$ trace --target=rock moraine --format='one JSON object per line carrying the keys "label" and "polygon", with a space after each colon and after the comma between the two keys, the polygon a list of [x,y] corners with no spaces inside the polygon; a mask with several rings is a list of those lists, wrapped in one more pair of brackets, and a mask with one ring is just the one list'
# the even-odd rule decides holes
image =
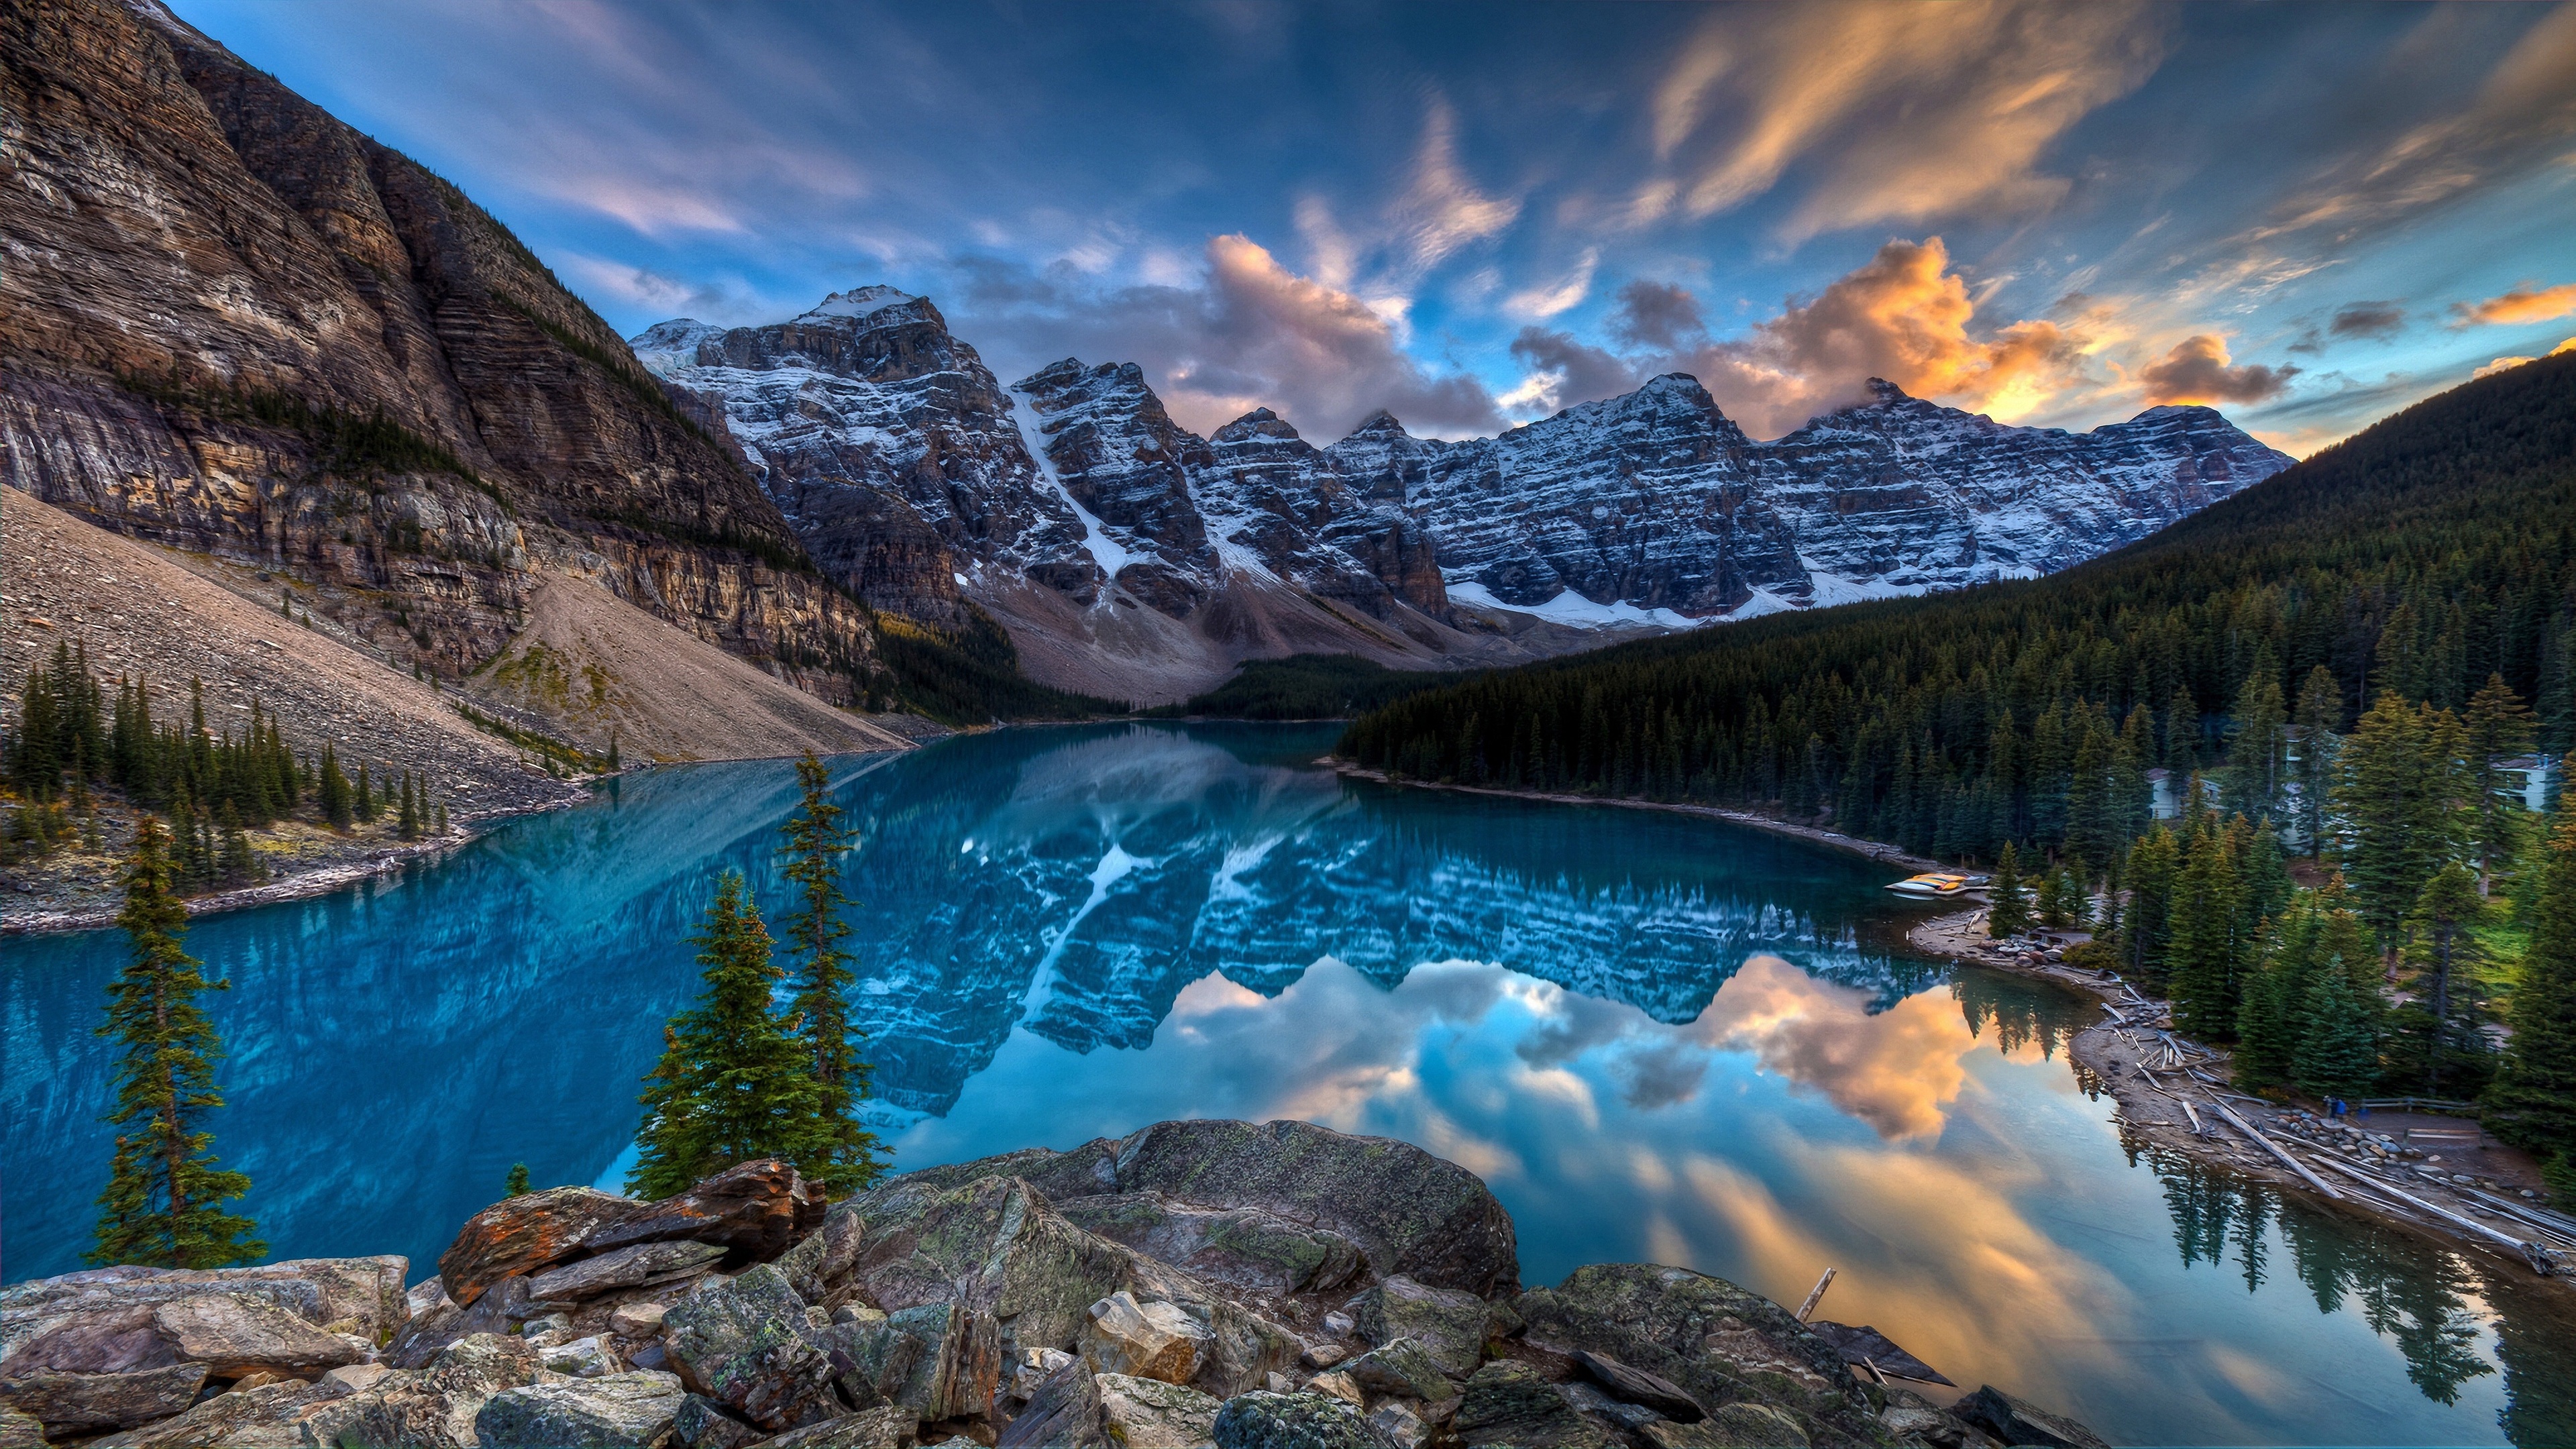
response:
{"label": "rock moraine", "polygon": [[467,1223],[434,1276],[403,1292],[403,1259],[307,1260],[211,1274],[107,1269],[0,1290],[10,1332],[0,1370],[0,1428],[15,1437],[179,1449],[218,1444],[655,1445],[663,1449],[942,1444],[1351,1449],[1577,1444],[1632,1449],[1781,1444],[1826,1446],[2101,1442],[2085,1426],[1987,1387],[1946,1410],[1903,1388],[1870,1381],[1777,1303],[1691,1270],[1630,1263],[1584,1267],[1553,1288],[1521,1288],[1509,1216],[1475,1176],[1409,1145],[1301,1123],[1168,1122],[1064,1152],[1033,1150],[901,1175],[830,1209],[783,1163],[747,1163],[662,1204],[565,1189],[504,1199]]}

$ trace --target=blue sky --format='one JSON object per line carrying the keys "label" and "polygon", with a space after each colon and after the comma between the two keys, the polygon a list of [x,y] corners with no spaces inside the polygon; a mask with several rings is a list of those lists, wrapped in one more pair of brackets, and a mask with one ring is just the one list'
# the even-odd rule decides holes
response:
{"label": "blue sky", "polygon": [[1203,430],[1267,403],[1322,443],[1384,405],[1423,434],[1488,433],[1671,370],[1691,371],[1757,437],[1852,398],[1868,375],[2007,421],[2091,428],[2161,401],[2211,401],[2270,442],[2302,454],[2503,358],[2541,355],[2576,332],[2576,5],[1778,5],[939,4],[934,6],[174,0],[182,16],[346,120],[458,181],[623,331],[679,315],[732,325],[791,317],[831,291],[881,281],[929,295],[1007,382],[1060,357],[1140,362],[1181,421]]}

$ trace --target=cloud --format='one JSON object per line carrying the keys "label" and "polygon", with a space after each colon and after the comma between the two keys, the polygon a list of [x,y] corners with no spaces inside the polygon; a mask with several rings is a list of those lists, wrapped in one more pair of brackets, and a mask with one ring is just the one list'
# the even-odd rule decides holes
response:
{"label": "cloud", "polygon": [[[2508,356],[2495,358],[2489,363],[2475,370],[2472,378],[2482,378],[2532,362],[2538,359],[2525,356]],[[2556,356],[2576,350],[2576,337],[2570,337],[2551,349],[2547,356]]]}
{"label": "cloud", "polygon": [[1588,295],[1599,257],[1597,248],[1587,248],[1571,271],[1558,281],[1511,294],[1504,303],[1506,312],[1516,317],[1527,319],[1543,319],[1555,316],[1580,304]]}
{"label": "cloud", "polygon": [[2174,345],[2162,359],[2147,366],[2139,373],[2148,402],[2156,404],[2212,403],[2223,402],[2248,403],[2267,400],[2281,393],[2300,369],[2295,366],[2230,365],[2225,340],[2210,334],[2196,334]]}
{"label": "cloud", "polygon": [[1938,991],[1907,997],[1885,1012],[1868,1013],[1869,993],[1820,981],[1779,957],[1755,954],[1722,988],[1688,1033],[1713,1048],[1751,1050],[1766,1069],[1824,1094],[1840,1111],[1870,1125],[1884,1139],[1936,1136],[1967,1078],[1962,1060],[1977,1044],[1954,1001]]}
{"label": "cloud", "polygon": [[2513,324],[2547,321],[2576,312],[2576,282],[2537,290],[2527,284],[2480,302],[2455,304],[2452,309],[2455,327],[2485,324]]}
{"label": "cloud", "polygon": [[2357,301],[2345,305],[2336,311],[2330,322],[2329,331],[2333,337],[2357,337],[2384,341],[2404,328],[2406,312],[2399,303],[2387,301]]}
{"label": "cloud", "polygon": [[1792,298],[1779,316],[1756,324],[1748,337],[1714,343],[1659,359],[1656,370],[1685,370],[1700,378],[1725,411],[1758,437],[1777,437],[1822,411],[1862,399],[1865,379],[1884,378],[1916,396],[1939,398],[2008,419],[2025,414],[2064,388],[2081,383],[2081,335],[2072,325],[2042,320],[2017,321],[1980,336],[1970,331],[1975,309],[1964,279],[1950,270],[1945,243],[1934,236],[1921,243],[1892,239],[1867,263],[1831,283],[1811,299]]}
{"label": "cloud", "polygon": [[1941,6],[1850,4],[1729,10],[1716,13],[1673,63],[1652,100],[1655,152],[1679,178],[1677,192],[1659,192],[1660,179],[1640,188],[1634,209],[1644,220],[1660,214],[1655,198],[1671,194],[1695,218],[1726,210],[1772,189],[1793,171],[1815,177],[1781,228],[1789,239],[1882,221],[1918,222],[1974,209],[1986,213],[2042,210],[2066,194],[2070,182],[2039,169],[2049,146],[2086,114],[2142,85],[2165,53],[2164,22],[2156,11],[2134,2],[2065,7],[2031,0],[1970,0]]}
{"label": "cloud", "polygon": [[1497,401],[1530,416],[1543,416],[1563,407],[1632,390],[1641,379],[1630,364],[1612,353],[1584,344],[1568,333],[1528,326],[1511,343],[1510,354],[1532,371],[1521,386]]}
{"label": "cloud", "polygon": [[1633,346],[1670,350],[1705,337],[1706,327],[1697,298],[1679,286],[1640,278],[1627,283],[1617,292],[1618,303],[1607,325],[1612,337]]}
{"label": "cloud", "polygon": [[1451,436],[1494,431],[1504,425],[1500,409],[1480,381],[1461,373],[1436,374],[1405,352],[1396,308],[1287,269],[1269,250],[1239,234],[1214,237],[1206,245],[1200,275],[1188,284],[1109,285],[1062,265],[1041,270],[989,257],[954,262],[955,297],[933,294],[959,334],[974,340],[1007,383],[1067,354],[1090,362],[1135,361],[1177,419],[1203,435],[1253,407],[1270,406],[1320,443],[1336,439],[1377,408],[1390,408],[1418,433]]}
{"label": "cloud", "polygon": [[1457,158],[1456,117],[1446,100],[1436,95],[1431,98],[1407,191],[1390,212],[1390,219],[1416,272],[1429,269],[1467,245],[1503,232],[1518,218],[1522,206],[1517,198],[1488,196],[1477,189]]}
{"label": "cloud", "polygon": [[738,286],[723,281],[694,282],[649,268],[579,253],[560,253],[559,265],[594,299],[600,294],[632,306],[649,309],[669,318],[684,317],[723,324],[740,325],[774,317],[777,308]]}

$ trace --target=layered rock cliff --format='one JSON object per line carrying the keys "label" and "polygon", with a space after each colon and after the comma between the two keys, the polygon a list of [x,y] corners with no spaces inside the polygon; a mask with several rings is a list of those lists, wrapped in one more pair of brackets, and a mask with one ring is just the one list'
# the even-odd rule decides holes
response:
{"label": "layered rock cliff", "polygon": [[795,531],[742,466],[717,414],[698,415],[636,364],[626,345],[499,224],[445,181],[339,122],[147,0],[29,0],[0,12],[0,99],[15,185],[0,190],[0,227],[12,249],[0,277],[0,480],[117,531],[289,576],[321,590],[311,604],[392,662],[452,677],[470,672],[504,647],[535,584],[552,572],[591,578],[632,604],[832,698],[877,669],[866,611],[815,572]]}
{"label": "layered rock cliff", "polygon": [[1384,411],[1324,449],[1262,407],[1201,438],[1174,422],[1136,365],[1062,361],[1004,389],[927,300],[877,286],[836,295],[790,323],[725,330],[679,319],[633,339],[647,365],[718,410],[798,532],[841,581],[882,606],[940,619],[972,600],[1005,621],[1041,678],[1153,700],[1186,692],[1239,659],[1314,649],[1357,653],[1403,667],[1506,662],[1601,643],[1601,630],[1664,628],[2045,573],[2131,542],[2290,463],[2205,408],[2161,408],[2085,434],[2007,426],[1871,383],[1872,398],[1767,444],[1747,437],[1694,379],[1679,373],[1486,440],[1416,439]]}

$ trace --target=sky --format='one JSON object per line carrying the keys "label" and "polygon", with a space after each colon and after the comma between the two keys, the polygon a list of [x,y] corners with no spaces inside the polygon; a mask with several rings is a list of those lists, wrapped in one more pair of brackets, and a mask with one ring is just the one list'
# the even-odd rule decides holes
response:
{"label": "sky", "polygon": [[622,332],[677,316],[733,326],[790,318],[834,291],[883,282],[929,297],[1006,384],[1060,358],[1139,363],[1180,422],[1204,432],[1264,404],[1324,444],[1383,406],[1419,435],[1482,436],[1682,370],[1764,439],[1859,397],[1868,377],[2006,422],[2088,429],[2163,403],[2210,403],[2271,444],[2301,456],[2435,391],[2576,340],[2576,4],[1794,4],[1753,6],[1504,4],[727,4],[172,0],[182,17],[350,123],[461,184]]}

